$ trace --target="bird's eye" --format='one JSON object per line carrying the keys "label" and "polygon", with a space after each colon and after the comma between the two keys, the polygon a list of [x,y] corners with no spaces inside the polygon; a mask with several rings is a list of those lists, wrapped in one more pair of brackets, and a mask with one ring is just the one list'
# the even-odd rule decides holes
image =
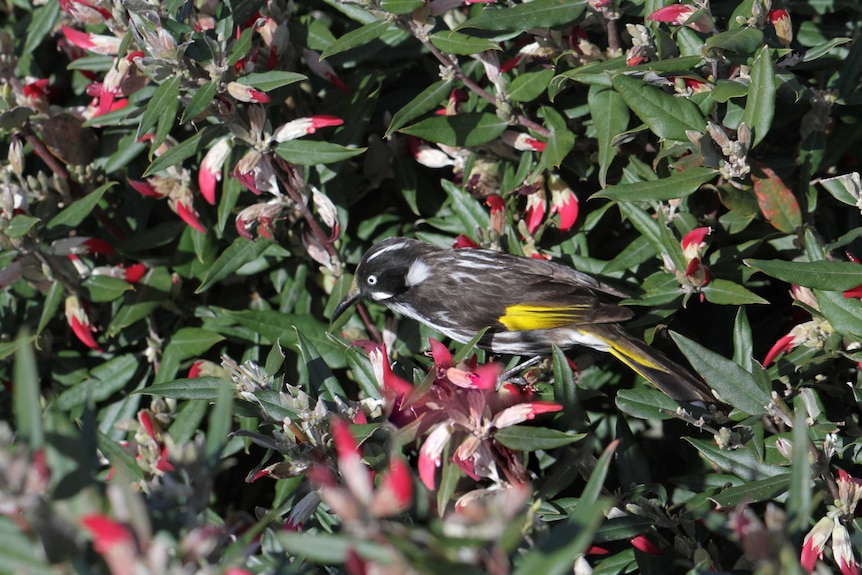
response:
{"label": "bird's eye", "polygon": [[367,279],[367,284],[372,286],[376,284],[378,280],[377,279],[376,275],[369,275]]}

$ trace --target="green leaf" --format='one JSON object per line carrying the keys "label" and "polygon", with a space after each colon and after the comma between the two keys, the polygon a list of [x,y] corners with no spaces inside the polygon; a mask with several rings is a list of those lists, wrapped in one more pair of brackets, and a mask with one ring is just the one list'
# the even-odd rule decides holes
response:
{"label": "green leaf", "polygon": [[745,308],[740,306],[735,319],[733,335],[734,351],[733,361],[749,371],[753,368],[753,359],[754,355],[752,334]]}
{"label": "green leaf", "polygon": [[389,29],[390,24],[386,19],[374,21],[348,33],[339,38],[325,49],[321,55],[321,60],[331,56],[351,49],[369,44],[376,40]]}
{"label": "green leaf", "polygon": [[133,393],[176,399],[203,400],[212,401],[216,399],[221,383],[225,382],[232,383],[229,379],[213,377],[201,377],[197,378],[183,378],[156,384],[137,390]]}
{"label": "green leaf", "polygon": [[309,375],[309,382],[316,395],[320,396],[329,401],[335,401],[336,398],[343,399],[347,396],[337,379],[318,351],[308,338],[306,338],[300,330],[295,328],[297,344]]}
{"label": "green leaf", "polygon": [[304,337],[311,341],[322,356],[326,364],[332,369],[338,369],[346,365],[342,346],[333,344],[326,337],[327,325],[320,321],[314,316],[310,314],[289,314],[267,310],[244,310],[240,311],[222,310],[223,314],[243,326],[249,328],[272,343],[279,341],[285,347],[296,345],[297,341],[296,329],[302,331]]}
{"label": "green leaf", "polygon": [[174,75],[156,88],[141,118],[138,129],[136,134],[136,138],[140,138],[150,130],[159,120],[164,115],[166,110],[176,106],[179,96],[179,91],[182,79],[181,75]]}
{"label": "green leaf", "polygon": [[139,358],[134,354],[129,353],[115,357],[97,366],[90,371],[90,378],[68,389],[58,396],[54,404],[57,409],[66,411],[90,401],[97,402],[103,401],[124,388],[132,379],[138,370],[139,364]]}
{"label": "green leaf", "polygon": [[720,103],[724,103],[733,98],[741,97],[747,95],[749,91],[748,85],[734,80],[729,80],[723,79],[717,81],[713,89],[710,94],[714,101]]}
{"label": "green leaf", "polygon": [[616,156],[616,148],[613,143],[616,136],[625,131],[628,126],[630,115],[625,101],[619,93],[610,89],[596,85],[591,85],[588,94],[588,104],[598,140],[599,180],[600,187],[605,188],[607,171],[611,163]]}
{"label": "green leaf", "polygon": [[395,113],[386,132],[385,137],[398,130],[410,121],[416,118],[435,108],[449,96],[453,82],[440,80],[432,84]]}
{"label": "green leaf", "polygon": [[516,425],[499,429],[494,435],[495,439],[508,448],[518,451],[532,451],[554,449],[583,439],[587,435],[583,433],[577,434],[568,433],[554,429],[542,427]]}
{"label": "green leaf", "polygon": [[137,284],[135,292],[126,296],[126,301],[112,319],[107,331],[109,336],[113,337],[132,324],[147,317],[166,300],[173,284],[171,276],[165,267],[157,267],[152,270]]}
{"label": "green leaf", "polygon": [[183,141],[175,146],[170,147],[166,152],[154,159],[150,165],[144,172],[142,177],[147,177],[181,162],[203,150],[211,137],[204,140],[202,135],[214,136],[213,130],[207,128]]}
{"label": "green leaf", "polygon": [[46,225],[46,230],[57,233],[54,235],[64,235],[79,226],[92,211],[102,198],[107,190],[116,185],[116,182],[109,182],[97,188],[82,198],[75,201],[52,218]]}
{"label": "green leaf", "polygon": [[[746,26],[719,33],[709,37],[703,44],[703,51],[705,54],[711,51],[716,50],[728,51],[743,55],[755,54],[753,53],[763,45],[763,35],[762,31],[756,28]],[[768,50],[765,46],[763,50]]]}
{"label": "green leaf", "polygon": [[253,241],[238,236],[228,248],[224,250],[210,267],[207,274],[195,293],[203,293],[217,283],[231,275],[244,265],[260,258],[273,242],[266,240]]}
{"label": "green leaf", "polygon": [[709,281],[707,285],[700,289],[709,302],[720,305],[770,304],[769,302],[746,288],[733,282],[723,279],[717,278]]}
{"label": "green leaf", "polygon": [[103,432],[97,430],[96,443],[99,450],[114,468],[122,470],[128,478],[139,481],[145,480],[144,470],[138,465],[134,456]]}
{"label": "green leaf", "polygon": [[541,164],[547,169],[552,170],[558,168],[565,158],[574,147],[575,135],[571,131],[564,129],[553,129],[544,149],[541,156]]}
{"label": "green leaf", "polygon": [[751,373],[732,361],[671,330],[672,338],[692,366],[719,395],[724,401],[748,414],[755,415],[762,415],[768,413],[768,405],[772,402],[770,390],[761,388]]}
{"label": "green leaf", "polygon": [[862,301],[854,298],[845,298],[841,292],[831,291],[815,290],[815,294],[822,313],[836,331],[841,334],[856,341],[862,340]]}
{"label": "green leaf", "polygon": [[790,483],[790,474],[781,474],[771,476],[760,480],[746,481],[741,485],[729,487],[717,493],[709,494],[709,505],[711,509],[716,505],[726,508],[732,508],[739,505],[752,504],[769,501],[786,492]]}
{"label": "green leaf", "polygon": [[458,27],[459,29],[468,28],[474,28],[499,31],[521,31],[536,28],[546,28],[564,25],[575,21],[580,17],[587,5],[587,0],[533,0],[511,7],[503,8],[489,7],[482,10],[476,17],[469,19]]}
{"label": "green leaf", "polygon": [[432,142],[444,144],[449,146],[466,147],[477,146],[488,142],[500,136],[508,128],[508,123],[493,114],[485,113],[465,113],[452,116],[433,116],[398,131]]}
{"label": "green leaf", "polygon": [[108,302],[113,301],[121,297],[125,292],[134,290],[133,286],[127,282],[121,279],[103,275],[92,275],[80,285],[85,291],[87,299],[92,302]]}
{"label": "green leaf", "polygon": [[[42,311],[36,331],[37,336],[41,334],[55,316],[60,306],[64,301],[65,289],[61,281],[54,281],[46,294],[42,307]],[[0,360],[4,356],[0,352]]]}
{"label": "green leaf", "polygon": [[765,45],[755,59],[751,69],[748,95],[742,118],[742,122],[752,129],[752,139],[751,148],[757,146],[768,133],[771,126],[775,111],[776,96],[777,88],[776,84],[777,80],[769,48]]}
{"label": "green leaf", "polygon": [[363,153],[367,148],[352,148],[326,142],[297,139],[281,143],[276,147],[275,152],[291,164],[298,165],[305,165],[328,164],[348,159]]}
{"label": "green leaf", "polygon": [[620,93],[631,110],[660,138],[687,142],[686,130],[692,130],[702,134],[706,128],[706,122],[699,108],[690,100],[674,96],[633,77],[621,74],[613,77],[612,86]]}
{"label": "green leaf", "polygon": [[831,291],[844,291],[852,289],[862,284],[862,265],[856,263],[840,261],[817,261],[809,262],[753,259],[744,259],[743,264],[785,282],[815,289]]}
{"label": "green leaf", "polygon": [[757,459],[755,455],[748,449],[729,450],[720,448],[711,440],[706,440],[683,437],[683,439],[692,445],[709,461],[720,469],[733,474],[747,482],[760,480],[766,478],[773,478],[786,475],[786,469],[780,466],[767,464]]}
{"label": "green leaf", "polygon": [[856,206],[857,199],[862,193],[862,183],[858,172],[849,173],[826,179],[821,179],[819,182],[835,199],[847,205]]}
{"label": "green leaf", "polygon": [[478,201],[478,200],[455,184],[447,180],[442,180],[441,185],[448,196],[451,204],[451,209],[455,216],[461,223],[464,230],[471,233],[477,229],[486,229],[489,224],[489,217],[488,213]]}
{"label": "green leaf", "polygon": [[564,352],[555,344],[552,349],[552,370],[554,378],[553,385],[554,401],[564,407],[558,421],[561,428],[568,429],[580,429],[588,421],[580,400],[578,387],[575,382],[573,371],[568,362]]}
{"label": "green leaf", "polygon": [[227,67],[231,68],[249,53],[252,45],[252,36],[255,31],[255,26],[249,26],[244,29],[241,34],[232,47],[227,62]]}
{"label": "green leaf", "polygon": [[9,238],[14,239],[20,238],[28,234],[37,223],[41,221],[41,219],[37,217],[29,216],[22,214],[16,215],[10,220],[8,225],[2,230],[3,234]]}
{"label": "green leaf", "polygon": [[[60,16],[60,7],[59,2],[49,2],[35,9],[32,14],[31,20],[24,35],[24,43],[22,51],[23,54],[33,54],[43,41],[53,30]],[[7,15],[11,10],[12,6],[9,4]],[[9,571],[15,571],[13,568]]]}
{"label": "green leaf", "polygon": [[331,565],[336,564],[343,564],[348,558],[349,553],[357,553],[361,558],[385,565],[395,565],[399,560],[394,549],[373,540],[348,536],[337,535],[320,532],[281,531],[274,536],[286,552],[316,563]]}
{"label": "green leaf", "polygon": [[641,419],[652,420],[667,420],[675,417],[676,411],[679,407],[679,403],[664,393],[650,386],[644,385],[631,389],[621,389],[616,392],[615,403],[620,410],[627,414]]}
{"label": "green leaf", "polygon": [[670,177],[657,180],[622,184],[611,186],[592,195],[592,197],[600,197],[622,202],[663,201],[687,197],[699,189],[701,185],[714,179],[718,173],[715,169],[703,167],[693,167],[680,172],[673,172]]}
{"label": "green leaf", "polygon": [[508,86],[508,93],[511,100],[517,102],[529,102],[537,98],[543,94],[547,88],[554,75],[554,70],[550,69],[547,69],[536,72],[529,72],[518,75]]}
{"label": "green leaf", "polygon": [[577,557],[587,551],[604,517],[604,513],[610,503],[604,500],[600,500],[595,503],[578,505],[566,521],[559,522],[553,526],[548,534],[538,540],[534,546],[520,560],[513,575],[532,575],[540,573],[544,575],[560,575],[572,572],[572,567]]}
{"label": "green leaf", "polygon": [[272,91],[281,87],[302,81],[307,79],[307,76],[298,73],[278,70],[272,70],[265,72],[251,73],[237,78],[237,82],[254,88],[266,92]]}
{"label": "green leaf", "polygon": [[392,14],[408,14],[421,7],[424,5],[423,0],[381,0],[380,5],[381,9]]}
{"label": "green leaf", "polygon": [[794,420],[793,433],[791,477],[787,509],[791,519],[791,525],[795,525],[798,532],[808,528],[811,512],[812,494],[815,489],[812,477],[812,469],[810,457],[807,415],[805,410],[797,408]]}
{"label": "green leaf", "polygon": [[20,331],[17,338],[13,372],[13,413],[17,433],[29,446],[32,451],[43,447],[45,437],[42,422],[42,413],[39,372],[33,347],[34,339],[25,328]]}
{"label": "green leaf", "polygon": [[208,107],[217,92],[218,84],[215,80],[210,80],[196,90],[189,103],[184,109],[180,122],[182,125],[196,117]]}
{"label": "green leaf", "polygon": [[232,381],[226,380],[220,380],[216,392],[216,398],[214,407],[210,413],[206,435],[205,452],[206,458],[212,468],[217,467],[219,457],[228,441],[232,423],[234,394],[236,387]]}
{"label": "green leaf", "polygon": [[448,54],[461,55],[470,55],[490,50],[501,50],[500,46],[496,42],[483,38],[476,37],[454,31],[442,31],[434,34],[430,37],[431,43],[440,50]]}

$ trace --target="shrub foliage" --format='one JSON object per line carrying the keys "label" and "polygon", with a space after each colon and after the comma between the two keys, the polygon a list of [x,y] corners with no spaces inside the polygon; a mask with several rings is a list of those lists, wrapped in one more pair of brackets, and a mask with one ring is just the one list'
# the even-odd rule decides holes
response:
{"label": "shrub foliage", "polygon": [[[452,0],[41,0],[9,0],[0,34],[0,273],[0,435],[0,570],[16,573],[514,573],[731,571],[794,572],[831,566],[855,574],[862,552],[855,507],[862,495],[858,436],[862,324],[862,182],[858,173],[862,92],[859,4],[843,0],[700,0],[664,6],[657,0],[547,0],[484,2]],[[440,334],[372,304],[329,324],[364,249],[393,234],[411,236],[442,246],[484,247],[570,265],[626,288],[636,319],[626,327],[693,368],[718,395],[715,406],[681,406],[612,360],[576,349],[497,381],[518,360],[448,343]]]}

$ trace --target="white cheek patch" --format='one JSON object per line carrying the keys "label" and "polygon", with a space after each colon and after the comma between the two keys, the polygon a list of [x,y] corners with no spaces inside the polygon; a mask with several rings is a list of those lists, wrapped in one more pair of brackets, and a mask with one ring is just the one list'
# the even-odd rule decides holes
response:
{"label": "white cheek patch", "polygon": [[389,292],[379,291],[370,291],[370,297],[375,301],[381,301],[386,300],[391,298],[395,295]]}
{"label": "white cheek patch", "polygon": [[410,266],[405,278],[405,282],[408,287],[416,286],[428,278],[431,274],[431,269],[424,261],[416,259]]}

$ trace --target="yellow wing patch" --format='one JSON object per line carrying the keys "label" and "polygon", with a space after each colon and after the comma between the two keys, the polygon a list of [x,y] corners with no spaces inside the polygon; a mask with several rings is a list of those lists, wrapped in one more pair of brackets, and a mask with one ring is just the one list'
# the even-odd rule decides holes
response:
{"label": "yellow wing patch", "polygon": [[497,320],[510,331],[549,329],[564,327],[584,320],[591,308],[585,305],[573,306],[546,306],[526,304],[516,304],[506,308],[505,313]]}

